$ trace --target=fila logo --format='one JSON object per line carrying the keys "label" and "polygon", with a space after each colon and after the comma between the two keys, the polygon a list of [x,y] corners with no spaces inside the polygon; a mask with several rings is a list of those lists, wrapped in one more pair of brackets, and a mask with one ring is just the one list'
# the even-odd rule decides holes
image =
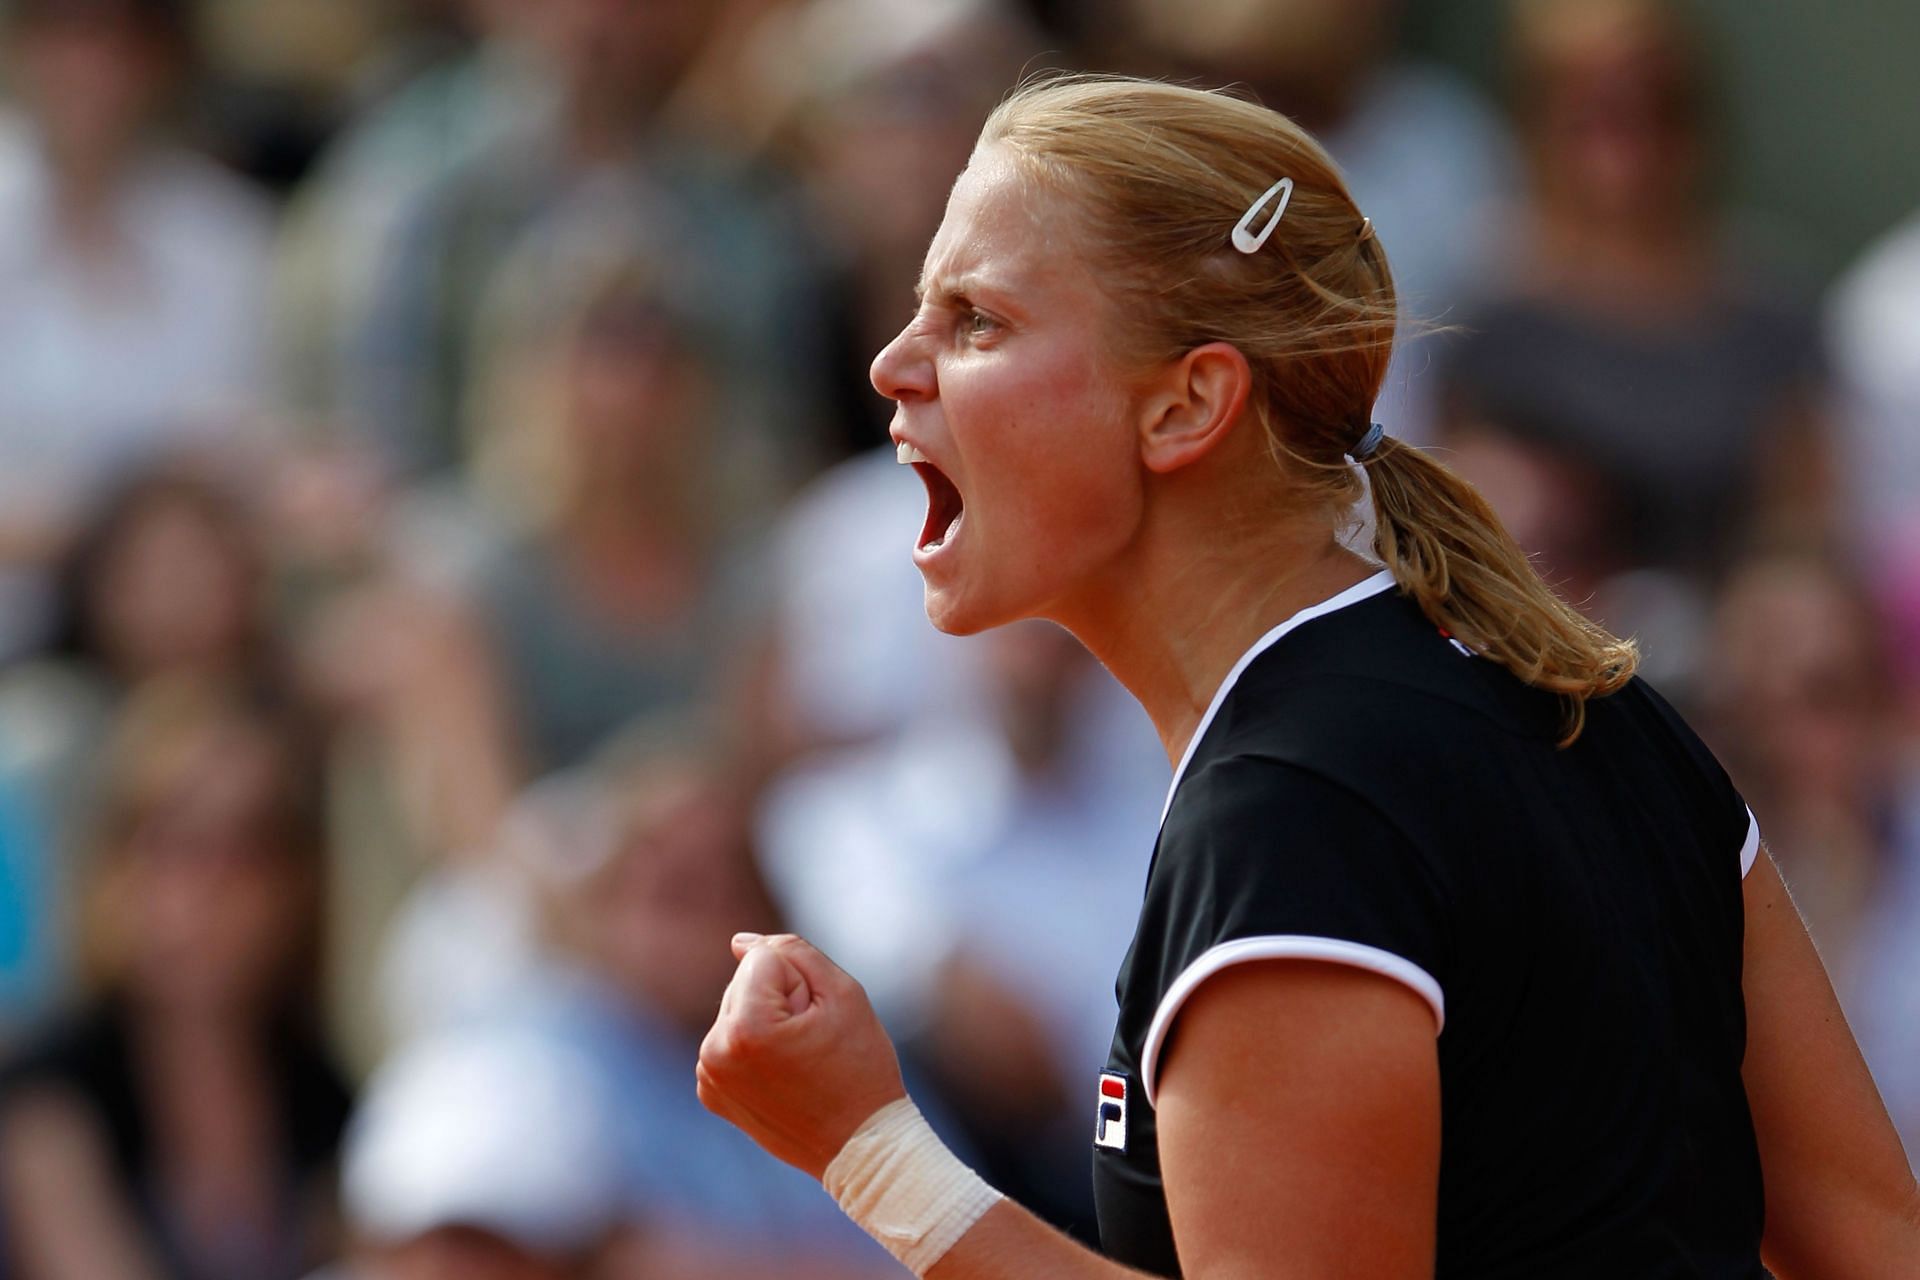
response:
{"label": "fila logo", "polygon": [[1095,1146],[1125,1153],[1127,1141],[1127,1103],[1128,1083],[1126,1077],[1112,1073],[1103,1073],[1100,1077],[1095,1139]]}

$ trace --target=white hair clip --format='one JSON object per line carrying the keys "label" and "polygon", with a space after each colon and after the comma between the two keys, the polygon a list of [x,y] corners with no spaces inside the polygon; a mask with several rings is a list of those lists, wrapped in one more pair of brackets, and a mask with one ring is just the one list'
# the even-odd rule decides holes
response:
{"label": "white hair clip", "polygon": [[[1291,178],[1282,178],[1260,196],[1249,208],[1233,230],[1232,243],[1238,251],[1250,255],[1258,252],[1271,236],[1288,207],[1295,186]],[[1253,221],[1277,192],[1279,199],[1270,219],[1256,235],[1249,229]]]}

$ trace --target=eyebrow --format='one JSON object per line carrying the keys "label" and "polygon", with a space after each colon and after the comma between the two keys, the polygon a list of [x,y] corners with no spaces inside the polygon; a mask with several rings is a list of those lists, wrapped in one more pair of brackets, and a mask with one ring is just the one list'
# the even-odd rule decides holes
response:
{"label": "eyebrow", "polygon": [[949,276],[929,277],[924,271],[916,281],[914,288],[915,303],[924,304],[931,294],[944,300],[964,293],[961,279]]}
{"label": "eyebrow", "polygon": [[939,274],[929,277],[924,271],[915,284],[914,295],[917,303],[924,304],[930,296],[943,303],[958,300],[967,300],[980,289],[993,287],[990,281],[976,272],[970,271],[954,274]]}

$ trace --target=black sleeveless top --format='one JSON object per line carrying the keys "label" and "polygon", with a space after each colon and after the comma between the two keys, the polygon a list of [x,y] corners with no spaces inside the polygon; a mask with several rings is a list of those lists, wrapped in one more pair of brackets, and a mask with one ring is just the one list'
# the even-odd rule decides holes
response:
{"label": "black sleeveless top", "polygon": [[1563,705],[1447,638],[1381,574],[1271,632],[1228,680],[1178,774],[1153,859],[1135,940],[1118,978],[1119,1026],[1096,1102],[1094,1172],[1103,1247],[1114,1259],[1160,1276],[1181,1275],[1159,1173],[1154,1111],[1155,1073],[1180,1005],[1205,978],[1234,963],[1302,956],[1368,968],[1409,985],[1434,1008],[1443,1095],[1436,1277],[1758,1280],[1763,1205],[1757,1147],[1740,1072],[1745,1040],[1742,877],[1759,844],[1750,814],[1718,763],[1674,711],[1641,681],[1588,706],[1583,736],[1562,750]]}

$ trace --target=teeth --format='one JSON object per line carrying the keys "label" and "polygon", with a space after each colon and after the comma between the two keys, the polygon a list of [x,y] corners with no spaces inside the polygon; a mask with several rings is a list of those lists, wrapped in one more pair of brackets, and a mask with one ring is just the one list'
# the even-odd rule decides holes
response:
{"label": "teeth", "polygon": [[897,444],[897,459],[899,463],[904,465],[919,462],[931,462],[924,454],[909,442],[902,441]]}

